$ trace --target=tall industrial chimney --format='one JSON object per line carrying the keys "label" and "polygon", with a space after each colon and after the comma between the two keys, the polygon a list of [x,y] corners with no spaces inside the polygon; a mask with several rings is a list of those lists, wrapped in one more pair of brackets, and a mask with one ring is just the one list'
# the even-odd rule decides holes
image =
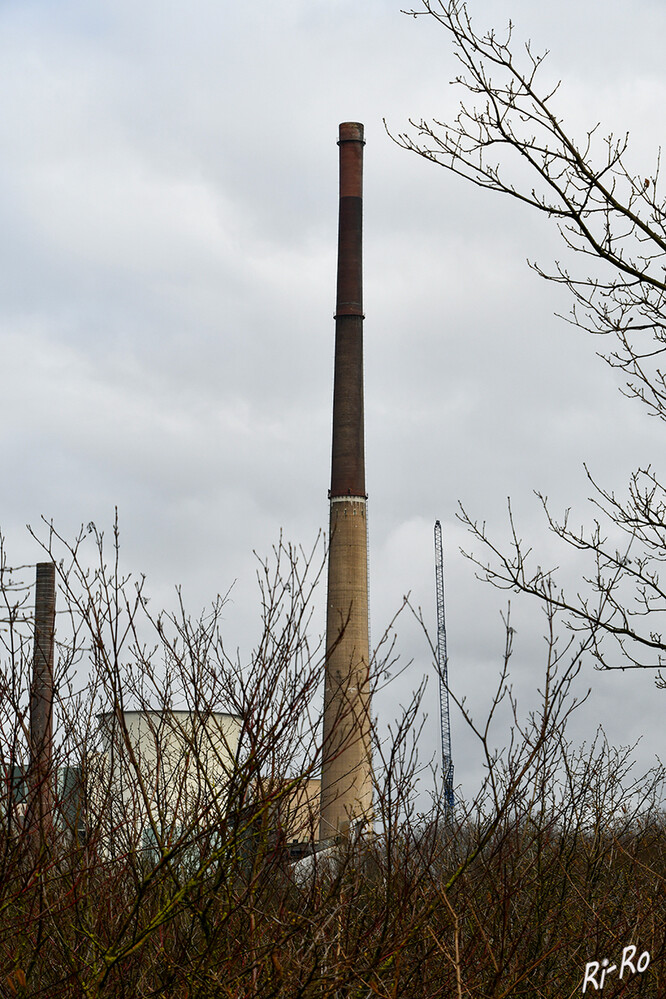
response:
{"label": "tall industrial chimney", "polygon": [[45,823],[50,822],[52,803],[53,680],[55,612],[55,564],[51,562],[37,563],[36,570],[33,673],[30,695],[29,745],[30,757],[31,809],[30,824],[35,823],[43,834]]}
{"label": "tall industrial chimney", "polygon": [[370,818],[372,807],[372,791],[366,507],[364,448],[362,255],[362,174],[364,135],[363,124],[348,122],[339,125],[340,188],[332,450],[325,685],[320,839],[327,839],[345,830],[350,822]]}

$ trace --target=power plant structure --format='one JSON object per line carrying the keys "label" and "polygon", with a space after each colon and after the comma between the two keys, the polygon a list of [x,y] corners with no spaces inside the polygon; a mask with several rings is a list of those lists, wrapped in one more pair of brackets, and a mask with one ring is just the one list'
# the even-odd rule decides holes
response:
{"label": "power plant structure", "polygon": [[323,744],[320,813],[320,839],[324,841],[348,830],[350,825],[369,821],[372,814],[372,767],[369,658],[367,499],[365,480],[364,436],[362,254],[363,157],[364,129],[361,123],[346,122],[339,125],[339,215],[331,481],[324,708]]}
{"label": "power plant structure", "polygon": [[[373,814],[373,781],[368,591],[368,549],[364,430],[362,244],[364,127],[357,121],[339,124],[339,213],[329,538],[321,782],[310,779],[292,800],[282,794],[288,814],[282,818],[276,806],[275,821],[291,835],[307,835],[311,845],[317,826],[321,845],[371,823]],[[84,783],[96,785],[90,803],[98,813],[110,811],[99,796],[105,787],[117,805],[117,825],[133,841],[155,825],[147,820],[157,809],[163,821],[174,825],[177,810],[199,797],[202,781],[219,794],[235,764],[242,719],[214,711],[204,722],[196,712],[172,710],[115,710],[101,713],[102,750],[85,753],[81,765],[55,766],[53,758],[53,675],[56,567],[52,562],[37,565],[33,679],[30,698],[29,767],[18,761],[10,776],[16,800],[35,802],[40,829],[52,815],[85,838]],[[159,808],[145,790],[139,806],[133,808],[135,784],[155,789]],[[196,766],[188,755],[196,745]],[[133,764],[126,773],[125,756]]]}

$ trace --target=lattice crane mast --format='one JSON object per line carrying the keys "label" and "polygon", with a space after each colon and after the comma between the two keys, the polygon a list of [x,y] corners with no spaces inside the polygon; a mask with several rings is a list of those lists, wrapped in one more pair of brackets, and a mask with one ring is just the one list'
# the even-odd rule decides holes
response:
{"label": "lattice crane mast", "polygon": [[442,765],[443,787],[446,808],[453,808],[454,804],[453,782],[454,768],[452,757],[449,706],[448,677],[448,662],[445,619],[444,576],[442,534],[440,521],[436,520],[434,529],[436,597],[437,605],[437,666],[439,679]]}

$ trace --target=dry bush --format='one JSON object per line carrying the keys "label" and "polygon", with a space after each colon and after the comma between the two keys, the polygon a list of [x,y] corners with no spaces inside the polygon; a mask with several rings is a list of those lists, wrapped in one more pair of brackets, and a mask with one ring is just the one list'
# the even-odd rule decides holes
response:
{"label": "dry bush", "polygon": [[[586,961],[617,956],[627,943],[649,950],[653,962],[622,994],[658,996],[664,937],[664,822],[658,794],[663,775],[658,771],[631,784],[628,755],[611,750],[600,737],[589,750],[574,752],[564,736],[579,653],[564,657],[550,642],[541,709],[521,724],[516,707],[513,736],[502,754],[492,752],[490,723],[474,727],[487,755],[487,783],[473,802],[458,801],[454,814],[437,801],[429,815],[414,813],[416,698],[394,727],[389,745],[375,747],[376,828],[359,830],[312,859],[310,873],[292,866],[286,840],[301,791],[317,772],[320,722],[315,706],[322,669],[320,644],[308,645],[309,614],[321,564],[280,542],[271,561],[260,567],[263,632],[248,663],[227,654],[220,630],[221,602],[199,619],[151,614],[140,581],[121,578],[116,540],[110,567],[97,533],[70,546],[51,533],[48,556],[67,555],[59,567],[56,722],[52,782],[60,787],[51,821],[37,838],[25,825],[24,809],[10,768],[26,761],[25,709],[31,663],[30,616],[25,593],[3,563],[3,700],[0,736],[6,781],[0,827],[0,994],[8,996],[119,997],[323,997],[566,996],[580,988]],[[186,720],[215,718],[214,712],[229,712],[239,719],[226,747]],[[133,735],[131,710],[153,712],[141,747]],[[506,697],[511,630],[494,703]],[[87,564],[86,540],[94,542],[96,562]],[[303,834],[314,838],[315,825],[304,819]],[[176,745],[179,764],[166,763]],[[620,994],[611,982],[603,994]]]}

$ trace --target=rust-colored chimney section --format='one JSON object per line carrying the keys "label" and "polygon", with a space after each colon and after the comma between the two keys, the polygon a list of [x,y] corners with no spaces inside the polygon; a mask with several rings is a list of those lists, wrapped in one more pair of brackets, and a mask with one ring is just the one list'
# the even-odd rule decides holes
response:
{"label": "rust-colored chimney section", "polygon": [[320,839],[327,839],[348,828],[349,822],[370,818],[372,809],[372,767],[371,752],[366,505],[364,455],[362,252],[362,179],[364,132],[362,124],[347,121],[339,126],[340,186],[334,388],[327,617],[323,750]]}
{"label": "rust-colored chimney section", "polygon": [[335,356],[331,497],[348,496],[365,496],[363,381],[363,340],[362,263],[362,210],[363,126],[356,123],[340,124],[340,186]]}
{"label": "rust-colored chimney section", "polygon": [[34,810],[33,820],[38,822],[40,831],[44,831],[45,821],[50,819],[52,804],[51,785],[53,721],[53,677],[55,610],[55,563],[43,562],[36,565],[36,581],[33,672],[30,699],[30,775],[32,806]]}

